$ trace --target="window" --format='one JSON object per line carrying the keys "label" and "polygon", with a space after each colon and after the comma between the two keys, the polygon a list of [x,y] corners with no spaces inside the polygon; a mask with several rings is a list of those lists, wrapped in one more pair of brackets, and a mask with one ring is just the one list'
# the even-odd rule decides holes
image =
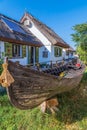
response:
{"label": "window", "polygon": [[20,45],[12,44],[12,56],[15,57],[20,57]]}
{"label": "window", "polygon": [[54,47],[54,55],[55,57],[59,57],[62,56],[62,49],[58,47]]}
{"label": "window", "polygon": [[5,43],[5,56],[9,57],[7,58],[12,58],[12,44],[8,43]]}
{"label": "window", "polygon": [[23,45],[22,48],[22,56],[23,58],[26,57],[26,45]]}
{"label": "window", "polygon": [[39,60],[39,48],[37,46],[35,49],[35,61],[38,62]]}
{"label": "window", "polygon": [[43,51],[43,58],[48,58],[48,51]]}
{"label": "window", "polygon": [[5,45],[5,56],[9,57],[7,58],[19,57],[23,58],[26,57],[26,45],[21,45],[9,43],[6,42]]}

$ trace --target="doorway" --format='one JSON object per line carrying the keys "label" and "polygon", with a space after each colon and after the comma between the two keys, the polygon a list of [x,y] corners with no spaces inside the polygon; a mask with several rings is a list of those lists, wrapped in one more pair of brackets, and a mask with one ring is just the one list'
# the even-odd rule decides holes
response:
{"label": "doorway", "polygon": [[30,64],[37,63],[39,60],[39,48],[37,47],[29,47],[29,59],[30,63],[29,61]]}

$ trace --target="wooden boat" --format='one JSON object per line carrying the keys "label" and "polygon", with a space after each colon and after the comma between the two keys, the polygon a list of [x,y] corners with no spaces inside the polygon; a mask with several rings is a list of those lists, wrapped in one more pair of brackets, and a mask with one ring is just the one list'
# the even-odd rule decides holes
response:
{"label": "wooden boat", "polygon": [[[8,68],[10,73],[13,77],[15,81],[7,88],[7,92],[10,100],[12,104],[16,107],[20,109],[30,109],[35,107],[42,103],[42,102],[47,100],[56,95],[60,93],[66,92],[72,90],[72,89],[77,87],[82,78],[84,70],[85,67],[83,65],[78,69],[73,68],[69,66],[68,68],[66,65],[64,65],[48,70],[40,72],[40,71],[35,70],[31,70],[30,68],[22,66],[22,65],[16,63],[10,62],[8,64]],[[63,74],[60,72],[65,72],[65,76],[63,75],[62,77],[57,75]]]}

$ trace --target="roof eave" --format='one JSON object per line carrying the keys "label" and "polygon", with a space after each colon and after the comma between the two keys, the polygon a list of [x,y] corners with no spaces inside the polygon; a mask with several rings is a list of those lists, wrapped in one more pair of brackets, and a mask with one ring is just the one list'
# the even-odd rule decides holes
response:
{"label": "roof eave", "polygon": [[65,44],[57,42],[58,43],[56,43],[53,45],[59,46],[65,48],[69,48],[69,45],[67,44]]}
{"label": "roof eave", "polygon": [[23,41],[18,40],[4,37],[0,36],[0,41],[8,42],[16,44],[25,45],[36,47],[42,47],[44,45],[40,44],[37,44],[29,42]]}

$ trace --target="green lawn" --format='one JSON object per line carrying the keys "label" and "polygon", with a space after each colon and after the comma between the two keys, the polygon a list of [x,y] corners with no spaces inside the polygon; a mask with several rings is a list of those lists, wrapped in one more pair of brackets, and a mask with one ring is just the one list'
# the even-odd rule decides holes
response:
{"label": "green lawn", "polygon": [[19,110],[12,106],[9,101],[7,95],[5,94],[2,96],[0,96],[0,130],[87,130],[87,73],[85,73],[82,81],[79,88],[68,93],[65,93],[58,96],[59,104],[59,111],[55,114],[57,115],[52,115],[49,113],[44,113],[46,114],[41,113],[39,109],[37,108],[30,110]]}

